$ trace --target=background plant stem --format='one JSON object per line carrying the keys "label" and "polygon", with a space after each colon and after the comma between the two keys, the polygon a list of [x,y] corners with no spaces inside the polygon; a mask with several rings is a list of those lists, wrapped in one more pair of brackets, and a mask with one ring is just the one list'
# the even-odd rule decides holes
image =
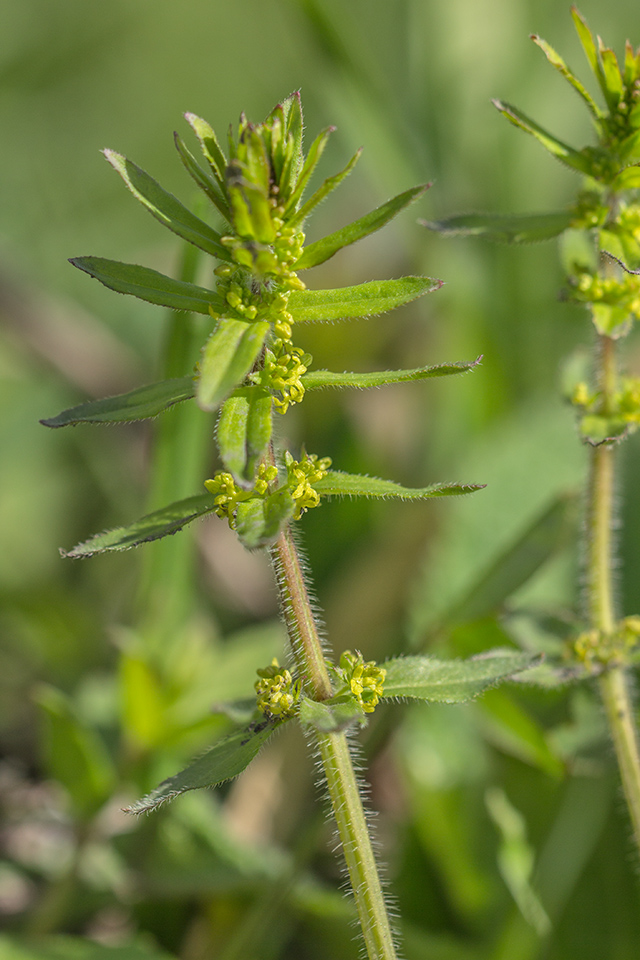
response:
{"label": "background plant stem", "polygon": [[[318,735],[317,740],[334,814],[337,824],[369,960],[396,960],[396,953],[364,810],[345,732]],[[310,692],[319,700],[327,699],[333,692],[300,558],[289,527],[281,533],[271,552],[284,617],[297,664]]]}
{"label": "background plant stem", "polygon": [[[587,549],[587,601],[590,626],[608,637],[615,631],[617,619],[613,589],[613,541],[615,462],[616,448],[608,443],[591,448],[586,527]],[[627,672],[623,665],[613,665],[604,672],[600,679],[600,688],[621,774],[623,787],[633,827],[635,841],[640,853],[640,753],[633,715],[633,705]],[[600,336],[597,373],[602,394],[602,413],[609,413],[617,376],[615,349],[615,340],[606,336]]]}

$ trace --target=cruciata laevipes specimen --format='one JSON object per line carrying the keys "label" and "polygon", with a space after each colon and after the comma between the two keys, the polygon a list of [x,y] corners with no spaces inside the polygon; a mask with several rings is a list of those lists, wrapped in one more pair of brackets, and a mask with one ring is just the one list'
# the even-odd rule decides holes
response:
{"label": "cruciata laevipes specimen", "polygon": [[440,282],[427,277],[405,277],[328,290],[308,290],[299,274],[329,259],[342,248],[378,230],[425,191],[426,186],[413,187],[335,233],[305,245],[304,224],[314,209],[352,171],[360,152],[304,200],[305,191],[333,128],[320,132],[304,156],[301,102],[297,92],[278,105],[263,123],[251,124],[242,115],[236,139],[230,132],[226,157],[210,125],[195,115],[186,114],[204,155],[203,167],[177,134],[175,143],[184,166],[225,224],[221,233],[187,209],[140,168],[112,150],[104,154],[138,201],[166,227],[216,260],[214,289],[172,279],[148,268],[94,257],[80,257],[71,263],[113,290],[169,308],[203,314],[212,324],[194,375],[154,383],[122,396],[81,404],[45,422],[51,428],[81,422],[124,422],[157,415],[174,404],[193,398],[202,409],[217,415],[215,437],[222,468],[203,484],[207,490],[156,511],[129,525],[93,537],[65,554],[73,558],[121,550],[171,534],[195,519],[211,513],[227,521],[246,548],[269,550],[291,649],[290,669],[275,661],[257,671],[256,698],[246,718],[187,769],[168,780],[130,809],[134,812],[148,811],[190,789],[216,785],[239,774],[278,727],[296,718],[314,740],[320,756],[369,958],[394,958],[395,950],[347,737],[347,729],[364,724],[381,699],[409,698],[460,703],[531,665],[533,657],[506,653],[470,661],[441,661],[427,657],[394,658],[382,663],[366,662],[360,652],[344,651],[335,665],[328,658],[309,599],[307,582],[291,526],[328,496],[416,499],[463,495],[478,485],[446,483],[411,490],[394,482],[332,470],[330,457],[281,449],[274,437],[274,421],[312,390],[329,387],[362,388],[449,375],[471,370],[479,361],[440,364],[407,370],[354,374],[310,369],[313,359],[293,342],[297,324],[379,315],[440,287]]}
{"label": "cruciata laevipes specimen", "polygon": [[615,554],[615,471],[619,447],[640,425],[640,377],[623,374],[619,355],[635,319],[640,318],[640,52],[627,41],[621,64],[612,50],[595,38],[577,7],[570,8],[579,39],[601,94],[603,110],[562,58],[543,38],[531,36],[550,62],[571,85],[589,111],[597,143],[575,150],[514,107],[497,99],[493,104],[511,123],[535,137],[555,158],[584,179],[575,202],[566,210],[528,216],[461,215],[426,225],[446,235],[475,235],[512,244],[561,237],[562,262],[566,273],[565,299],[588,309],[594,330],[594,346],[589,364],[570,363],[565,385],[566,397],[576,411],[580,439],[588,447],[589,461],[583,528],[583,606],[564,647],[559,647],[559,678],[565,682],[569,663],[575,678],[597,678],[613,741],[636,842],[640,851],[640,755],[632,695],[633,675],[640,660],[640,616],[623,616],[617,607],[614,579],[617,562]]}

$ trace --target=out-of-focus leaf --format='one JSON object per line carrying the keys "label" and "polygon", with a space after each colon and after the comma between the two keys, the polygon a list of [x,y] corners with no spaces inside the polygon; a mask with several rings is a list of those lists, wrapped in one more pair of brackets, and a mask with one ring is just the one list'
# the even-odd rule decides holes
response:
{"label": "out-of-focus leaf", "polygon": [[215,510],[215,497],[210,494],[201,494],[179,501],[143,517],[130,525],[116,528],[94,536],[85,542],[78,545],[68,552],[62,550],[62,556],[70,558],[82,558],[113,551],[121,551],[175,533],[190,522]]}
{"label": "out-of-focus leaf", "polygon": [[360,148],[354,155],[343,170],[331,177],[327,178],[308,200],[304,203],[298,212],[288,221],[289,225],[293,227],[302,224],[319,203],[320,203],[348,176],[353,169],[361,154],[362,150]]}
{"label": "out-of-focus leaf", "polygon": [[69,260],[73,265],[87,273],[109,288],[117,292],[134,296],[145,301],[175,310],[195,312],[210,315],[210,308],[217,312],[224,310],[226,305],[216,293],[191,283],[173,279],[149,268],[96,257],[79,257]]}
{"label": "out-of-focus leaf", "polygon": [[330,387],[339,388],[353,388],[360,389],[398,383],[452,375],[466,372],[472,369],[480,363],[483,356],[479,356],[475,361],[445,363],[407,370],[381,371],[362,373],[354,373],[348,372],[340,373],[323,370],[312,371],[303,375],[301,379],[306,390]]}
{"label": "out-of-focus leaf", "polygon": [[511,105],[499,100],[493,100],[494,105],[514,125],[533,135],[550,153],[570,168],[587,175],[593,175],[593,163],[588,157],[564,143],[536,123],[519,110]]}
{"label": "out-of-focus leaf", "polygon": [[622,78],[615,53],[614,51],[601,45],[600,48],[600,59],[605,82],[604,93],[611,110],[616,110],[623,93],[623,87]]}
{"label": "out-of-focus leaf", "polygon": [[536,931],[541,938],[550,932],[551,926],[550,920],[530,882],[535,860],[535,854],[527,839],[525,821],[520,812],[511,804],[506,795],[501,789],[495,787],[487,790],[486,799],[487,808],[494,822],[500,831],[502,840],[498,852],[498,865],[503,878],[525,919]]}
{"label": "out-of-focus leaf", "polygon": [[146,751],[157,747],[163,740],[167,732],[166,711],[162,687],[159,677],[147,660],[126,651],[120,658],[120,697],[123,729],[127,740],[134,745],[137,753],[141,748]]}
{"label": "out-of-focus leaf", "polygon": [[304,697],[300,702],[299,719],[303,725],[312,727],[317,731],[322,733],[337,732],[346,728],[357,722],[362,726],[366,725],[367,719],[366,715],[358,703],[354,699],[343,702],[320,702]]}
{"label": "out-of-focus leaf", "polygon": [[207,224],[189,210],[171,194],[166,191],[151,177],[143,170],[120,154],[110,150],[104,150],[104,154],[108,161],[120,175],[131,192],[149,211],[157,220],[182,238],[215,257],[226,261],[230,260],[230,253],[220,242],[220,235]]}
{"label": "out-of-focus leaf", "polygon": [[450,703],[464,702],[477,696],[485,690],[540,662],[540,656],[525,654],[506,654],[501,651],[495,654],[463,660],[442,660],[425,656],[411,656],[392,659],[379,665],[386,670],[383,698],[408,698]]}
{"label": "out-of-focus leaf", "polygon": [[480,705],[482,729],[486,737],[498,748],[542,770],[549,775],[560,779],[564,774],[565,770],[563,762],[551,748],[543,730],[535,720],[510,696],[501,689],[495,689],[486,692]]}
{"label": "out-of-focus leaf", "polygon": [[574,88],[578,93],[587,105],[593,116],[598,120],[604,115],[581,82],[573,73],[569,68],[561,56],[544,40],[536,35],[532,35],[531,39],[541,48],[549,61]]}
{"label": "out-of-focus leaf", "polygon": [[284,488],[263,499],[256,498],[237,504],[235,530],[240,540],[247,549],[257,549],[269,545],[275,541],[283,526],[294,513],[294,502],[288,489]]}
{"label": "out-of-focus leaf", "polygon": [[241,395],[229,397],[223,405],[217,427],[217,438],[220,455],[224,464],[241,486],[248,488],[253,485],[256,468],[271,438],[272,426],[272,399],[269,392],[259,387],[247,387]]}
{"label": "out-of-focus leaf", "polygon": [[43,425],[54,428],[83,422],[92,423],[111,423],[130,422],[153,417],[175,404],[195,396],[195,383],[191,377],[182,377],[163,381],[135,389],[128,393],[95,401],[90,401],[65,410],[53,418],[40,421]]}
{"label": "out-of-focus leaf", "polygon": [[556,237],[570,226],[573,216],[570,212],[559,211],[545,214],[535,214],[518,216],[512,215],[501,216],[477,214],[458,215],[437,221],[419,221],[429,229],[451,237],[479,236],[492,241],[518,244],[542,241]]}
{"label": "out-of-focus leaf", "polygon": [[295,265],[296,270],[306,269],[325,262],[341,249],[363,238],[380,229],[402,210],[423,194],[431,184],[423,184],[406,191],[388,201],[370,213],[328,236],[308,245]]}
{"label": "out-of-focus leaf", "polygon": [[288,307],[297,322],[338,320],[336,319],[366,317],[383,313],[415,299],[440,287],[443,282],[427,277],[406,277],[398,279],[366,282],[355,286],[335,289],[292,291],[289,298]]}
{"label": "out-of-focus leaf", "polygon": [[202,169],[177,133],[174,133],[175,144],[181,159],[186,169],[196,183],[214,204],[226,221],[230,223],[230,211],[226,200],[222,194],[218,182]]}
{"label": "out-of-focus leaf", "polygon": [[47,722],[44,739],[44,753],[49,774],[63,785],[68,792],[78,816],[83,819],[92,816],[107,800],[116,780],[113,766],[104,744],[95,730],[80,721],[67,697],[60,691],[51,686],[42,684],[36,689],[36,700],[46,714]]}
{"label": "out-of-focus leaf", "polygon": [[144,938],[115,946],[102,944],[76,936],[57,935],[40,938],[35,942],[31,939],[24,943],[17,938],[0,935],[0,955],[3,960],[176,960],[175,956],[149,944]]}
{"label": "out-of-focus leaf", "polygon": [[600,61],[597,48],[592,34],[584,18],[575,5],[571,7],[571,12],[580,41],[592,71],[596,77],[606,99],[607,93],[606,82]]}
{"label": "out-of-focus leaf", "polygon": [[550,505],[516,540],[445,614],[440,621],[440,628],[450,627],[456,624],[478,620],[496,611],[513,593],[527,582],[543,564],[571,541],[577,531],[577,495],[569,492],[554,499]]}
{"label": "out-of-focus leaf", "polygon": [[251,323],[222,317],[204,348],[197,388],[197,399],[199,407],[208,411],[214,410],[220,403],[244,378],[251,369],[261,350],[271,325],[265,321]]}
{"label": "out-of-focus leaf", "polygon": [[265,721],[258,724],[250,724],[221,739],[202,756],[180,773],[164,781],[152,792],[129,807],[126,812],[137,814],[147,812],[157,808],[163,803],[189,790],[215,786],[235,777],[244,770],[259,751],[261,747],[283,721]]}
{"label": "out-of-focus leaf", "polygon": [[609,417],[593,414],[589,414],[580,419],[580,433],[583,439],[592,446],[598,446],[604,443],[619,441],[634,429],[635,424],[630,424],[621,417]]}
{"label": "out-of-focus leaf", "polygon": [[314,483],[314,489],[322,496],[362,496],[378,498],[421,499],[436,497],[464,495],[483,488],[483,485],[475,484],[443,483],[435,484],[422,488],[407,488],[392,481],[365,476],[345,473],[337,471],[328,471],[326,475]]}

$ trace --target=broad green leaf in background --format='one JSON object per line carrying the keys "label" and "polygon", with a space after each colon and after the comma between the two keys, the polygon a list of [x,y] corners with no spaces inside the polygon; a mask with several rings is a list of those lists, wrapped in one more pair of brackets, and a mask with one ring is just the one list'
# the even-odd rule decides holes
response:
{"label": "broad green leaf in background", "polygon": [[558,139],[536,123],[515,107],[500,100],[493,99],[493,104],[508,120],[521,129],[531,134],[554,156],[570,168],[590,176],[593,172],[593,165],[591,160],[582,153],[574,149]]}
{"label": "broad green leaf in background", "polygon": [[197,387],[197,403],[202,409],[210,411],[215,409],[220,403],[244,378],[251,369],[261,350],[271,325],[265,321],[249,323],[222,317],[204,348]]}
{"label": "broad green leaf in background", "polygon": [[107,800],[115,784],[115,772],[105,745],[96,731],[80,720],[68,698],[60,691],[49,685],[42,684],[36,689],[35,698],[45,714],[47,724],[44,739],[45,760],[49,775],[60,782],[68,792],[77,815],[81,821],[92,816]]}
{"label": "broad green leaf in background", "polygon": [[486,689],[527,669],[538,664],[542,659],[538,656],[527,654],[506,654],[502,651],[495,654],[463,660],[441,660],[425,656],[410,656],[393,659],[380,664],[386,671],[383,698],[409,698],[437,702],[455,703],[464,702],[477,696]]}
{"label": "broad green leaf in background", "polygon": [[341,373],[324,370],[312,371],[303,375],[301,379],[305,389],[317,389],[329,387],[362,389],[396,383],[421,380],[430,378],[448,376],[466,372],[477,366],[482,359],[481,355],[475,361],[444,363],[406,370],[380,371],[361,373],[355,373],[347,372]]}
{"label": "broad green leaf in background", "polygon": [[297,322],[327,321],[348,318],[368,317],[386,312],[394,309],[440,287],[443,282],[427,277],[406,277],[398,279],[366,282],[355,286],[335,289],[292,291],[288,303],[288,308]]}
{"label": "broad green leaf in background", "polygon": [[222,407],[216,433],[220,455],[224,464],[241,486],[248,488],[252,486],[258,463],[270,441],[272,429],[272,395],[265,389],[256,386],[245,388],[241,395],[231,397],[225,401]]}
{"label": "broad green leaf in background", "polygon": [[157,808],[163,803],[189,790],[215,786],[235,777],[244,770],[259,751],[261,747],[280,725],[284,721],[270,721],[265,720],[257,724],[250,724],[221,739],[202,756],[180,773],[164,781],[153,791],[127,808],[127,812],[137,814],[147,812]]}
{"label": "broad green leaf in background", "polygon": [[149,944],[144,936],[116,946],[103,944],[77,936],[65,935],[41,937],[36,942],[31,938],[23,942],[17,937],[0,936],[0,957],[4,960],[176,960],[175,956]]}
{"label": "broad green leaf in background", "polygon": [[149,268],[96,257],[79,257],[69,260],[72,264],[114,291],[130,295],[154,304],[182,311],[190,311],[209,315],[211,307],[217,312],[224,310],[227,306],[217,293],[187,282],[173,279]]}
{"label": "broad green leaf in background", "polygon": [[156,416],[173,405],[195,396],[196,389],[194,380],[190,376],[166,380],[138,388],[128,393],[81,404],[63,411],[55,417],[39,421],[44,425],[55,428],[83,422],[90,423],[114,423],[135,421]]}
{"label": "broad green leaf in background", "polygon": [[503,216],[476,214],[458,215],[435,221],[419,221],[429,229],[451,237],[478,236],[495,242],[516,243],[528,243],[542,241],[556,237],[570,226],[574,215],[569,212],[560,211],[544,214],[518,215],[507,215]]}
{"label": "broad green leaf in background", "polygon": [[341,249],[379,230],[402,210],[425,193],[430,184],[425,184],[410,189],[386,202],[375,210],[332,234],[308,245],[299,259],[294,266],[296,270],[306,269],[325,262]]}
{"label": "broad green leaf in background", "polygon": [[318,702],[304,696],[301,701],[298,717],[302,724],[313,728],[320,733],[337,732],[346,728],[357,722],[361,725],[366,725],[367,719],[366,715],[358,703],[353,699],[343,702]]}
{"label": "broad green leaf in background", "polygon": [[438,629],[445,629],[461,623],[478,620],[498,610],[509,597],[535,574],[539,568],[561,549],[571,542],[576,533],[578,508],[576,493],[566,493],[555,498],[544,512],[518,536],[514,543],[494,561],[490,568],[446,611],[439,621]]}
{"label": "broad green leaf in background", "polygon": [[63,556],[69,558],[83,558],[106,552],[125,550],[135,546],[173,534],[192,521],[215,510],[215,497],[208,493],[190,497],[169,505],[143,517],[130,525],[116,528],[94,536],[69,551],[62,551]]}
{"label": "broad green leaf in background", "polygon": [[407,488],[392,481],[329,470],[326,475],[314,483],[314,489],[322,496],[362,496],[378,498],[421,499],[436,497],[464,495],[483,488],[482,484],[437,483],[423,488]]}
{"label": "broad green leaf in background", "polygon": [[111,150],[104,150],[104,154],[108,161],[120,175],[131,192],[149,211],[157,220],[182,238],[216,258],[227,261],[231,258],[229,252],[220,242],[220,235],[207,224],[189,210],[171,194],[164,190],[157,182],[138,166],[121,155]]}
{"label": "broad green leaf in background", "polygon": [[481,726],[486,739],[504,752],[542,770],[550,776],[561,779],[565,772],[565,765],[558,755],[550,746],[546,734],[538,722],[504,689],[493,689],[486,692],[479,705],[479,714]]}

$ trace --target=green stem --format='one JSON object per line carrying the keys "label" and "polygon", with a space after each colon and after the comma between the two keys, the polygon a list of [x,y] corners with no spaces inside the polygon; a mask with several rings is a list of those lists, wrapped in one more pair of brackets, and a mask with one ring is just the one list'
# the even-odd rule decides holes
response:
{"label": "green stem", "polygon": [[[591,449],[586,525],[587,561],[587,607],[591,627],[606,636],[612,636],[617,626],[612,577],[614,497],[614,467],[615,447],[608,444],[602,444]],[[623,787],[633,827],[635,840],[640,852],[640,753],[633,715],[633,705],[626,668],[621,665],[612,665],[600,677],[600,687],[621,774]],[[602,335],[599,345],[599,384],[603,399],[601,412],[608,413],[616,383],[615,341]]]}
{"label": "green stem", "polygon": [[[366,819],[346,736],[343,732],[318,735],[317,740],[334,814],[337,824],[369,960],[396,960],[396,953]],[[271,552],[284,618],[299,669],[316,699],[322,700],[332,696],[332,687],[298,552],[288,526],[281,534]]]}

